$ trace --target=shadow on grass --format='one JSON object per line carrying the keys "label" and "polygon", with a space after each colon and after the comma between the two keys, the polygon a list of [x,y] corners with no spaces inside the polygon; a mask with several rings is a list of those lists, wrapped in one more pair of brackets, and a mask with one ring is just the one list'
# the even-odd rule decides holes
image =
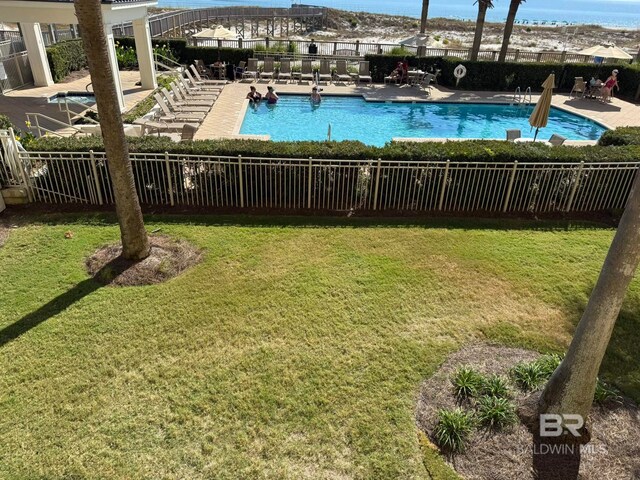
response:
{"label": "shadow on grass", "polygon": [[[81,282],[66,292],[56,297],[36,310],[26,315],[15,322],[0,330],[0,348],[68,308],[76,302],[104,286],[104,285],[90,278]],[[117,258],[104,266],[96,275],[97,276],[106,271],[111,275],[122,273],[127,268],[122,266],[122,262],[117,262]]]}

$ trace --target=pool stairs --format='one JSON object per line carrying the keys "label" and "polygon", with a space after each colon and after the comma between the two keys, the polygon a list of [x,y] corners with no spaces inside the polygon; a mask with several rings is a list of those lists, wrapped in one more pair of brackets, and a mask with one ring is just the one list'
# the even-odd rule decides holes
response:
{"label": "pool stairs", "polygon": [[[526,106],[532,104],[532,98],[531,87],[527,87],[524,93],[521,92],[521,88],[518,86],[515,91],[511,103],[512,105],[516,104],[520,106]],[[528,97],[528,102],[527,100]]]}

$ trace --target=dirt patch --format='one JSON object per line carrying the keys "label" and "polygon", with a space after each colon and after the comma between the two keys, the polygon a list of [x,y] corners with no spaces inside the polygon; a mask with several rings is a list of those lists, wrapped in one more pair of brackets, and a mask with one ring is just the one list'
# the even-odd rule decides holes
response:
{"label": "dirt patch", "polygon": [[186,241],[172,239],[166,236],[150,236],[151,250],[150,255],[142,261],[136,262],[126,260],[120,257],[122,248],[120,244],[106,246],[99,249],[87,259],[86,265],[90,275],[105,285],[116,286],[130,286],[147,285],[161,283],[179,275],[188,268],[200,262],[202,256],[202,252]]}
{"label": "dirt patch", "polygon": [[[627,398],[620,402],[594,407],[589,418],[589,422],[592,438],[582,456],[580,471],[580,480],[601,480],[629,478],[636,478],[640,469],[640,408]],[[450,465],[466,479],[489,479],[494,480],[535,479],[532,464],[532,436],[524,425],[519,424],[504,431],[495,433],[478,430],[473,433],[464,452],[448,458]],[[458,406],[449,378],[459,365],[470,365],[483,374],[498,374],[507,375],[510,368],[518,362],[535,360],[541,355],[532,351],[482,344],[478,344],[464,348],[450,356],[434,375],[424,382],[421,389],[416,412],[417,426],[432,439],[438,409]],[[515,403],[519,406],[523,404],[526,394],[516,389]]]}

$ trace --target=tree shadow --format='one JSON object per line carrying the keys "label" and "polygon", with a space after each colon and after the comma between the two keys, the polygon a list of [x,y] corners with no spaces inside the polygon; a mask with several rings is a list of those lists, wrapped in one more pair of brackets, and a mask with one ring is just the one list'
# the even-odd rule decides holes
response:
{"label": "tree shadow", "polygon": [[[21,336],[49,319],[62,312],[78,301],[94,292],[105,285],[97,281],[93,278],[89,278],[74,286],[73,288],[49,301],[44,305],[13,323],[0,330],[0,348]],[[101,270],[96,273],[96,277],[103,273],[108,272],[110,275],[122,273],[131,265],[125,265],[116,258],[104,266]]]}

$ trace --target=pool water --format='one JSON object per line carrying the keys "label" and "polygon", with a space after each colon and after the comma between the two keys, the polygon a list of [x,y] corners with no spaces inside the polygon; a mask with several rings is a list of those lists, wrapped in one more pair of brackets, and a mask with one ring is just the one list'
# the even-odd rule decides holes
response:
{"label": "pool water", "polygon": [[49,98],[48,101],[50,103],[65,103],[65,97],[68,97],[72,101],[78,103],[88,104],[92,104],[96,103],[95,95],[91,93],[79,92],[68,92],[64,93],[59,93]]}
{"label": "pool water", "polygon": [[[395,137],[506,139],[506,129],[521,129],[523,137],[533,137],[534,132],[527,121],[534,107],[499,104],[448,103],[391,103],[367,102],[361,97],[324,96],[320,106],[312,106],[307,96],[295,95],[282,95],[276,106],[263,103],[254,108],[249,106],[239,133],[244,134],[267,134],[275,141],[314,140],[318,141],[327,140],[329,125],[331,125],[331,140],[358,140],[368,145],[381,146]],[[540,130],[539,137],[546,140],[554,133],[572,140],[597,140],[606,129],[590,120],[552,107],[547,127]]]}

